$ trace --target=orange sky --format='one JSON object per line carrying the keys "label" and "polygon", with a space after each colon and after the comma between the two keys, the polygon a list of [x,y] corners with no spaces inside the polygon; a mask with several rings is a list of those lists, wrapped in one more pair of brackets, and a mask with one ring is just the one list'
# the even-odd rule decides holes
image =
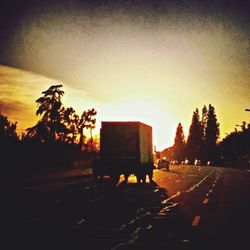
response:
{"label": "orange sky", "polygon": [[186,138],[193,113],[196,107],[200,109],[205,105],[211,104],[215,107],[221,130],[221,138],[235,129],[235,125],[250,120],[249,113],[245,112],[245,108],[250,108],[250,81],[249,33],[235,21],[220,13],[211,12],[207,16],[195,9],[185,9],[178,13],[178,6],[159,13],[146,8],[136,12],[132,6],[115,8],[103,5],[90,9],[72,5],[66,8],[49,5],[31,12],[26,11],[11,33],[7,45],[7,58],[15,68],[0,65],[0,109],[14,121],[18,121],[18,129],[24,129],[33,125],[37,119],[35,115],[36,108],[35,101],[50,85],[57,83],[63,84],[65,92],[63,103],[74,108],[80,113],[84,110],[94,107],[98,111],[96,132],[98,134],[101,120],[135,120],[147,123],[153,127],[154,145],[161,150],[173,144],[175,130],[180,121],[183,125]]}
{"label": "orange sky", "polygon": [[[201,108],[204,103],[203,96],[196,96],[198,93],[191,95],[186,92],[178,93],[173,91],[172,96],[165,94],[170,99],[162,99],[157,97],[162,95],[161,91],[155,95],[154,94],[142,92],[137,99],[134,94],[121,96],[120,102],[116,95],[113,99],[111,92],[108,100],[97,99],[87,91],[74,88],[63,82],[38,75],[33,73],[0,65],[0,80],[1,84],[0,101],[0,108],[2,113],[8,116],[11,121],[18,121],[18,131],[23,130],[35,124],[38,119],[35,114],[36,110],[36,105],[35,100],[41,96],[41,92],[47,89],[50,85],[55,84],[62,83],[65,94],[62,100],[66,107],[71,106],[80,114],[84,110],[94,107],[98,110],[97,121],[97,127],[94,133],[99,134],[100,124],[102,120],[138,120],[153,126],[153,134],[154,144],[159,151],[173,144],[174,136],[178,122],[182,122],[186,137],[191,121],[192,113],[196,107]],[[207,99],[207,104],[209,100],[215,106],[221,130],[221,137],[233,130],[236,124],[241,124],[241,121],[249,119],[248,115],[244,110],[247,104],[248,99],[239,98],[239,93],[229,94],[218,94],[219,87],[214,91],[214,95]]]}

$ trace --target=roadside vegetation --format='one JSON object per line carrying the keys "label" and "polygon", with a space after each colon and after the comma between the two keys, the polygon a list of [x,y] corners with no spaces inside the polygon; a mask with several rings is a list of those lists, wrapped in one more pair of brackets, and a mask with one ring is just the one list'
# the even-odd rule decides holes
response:
{"label": "roadside vegetation", "polygon": [[[16,130],[17,122],[11,122],[5,114],[0,113],[0,142],[1,164],[5,170],[18,171],[41,168],[63,168],[75,166],[79,166],[84,167],[84,161],[90,167],[92,162],[96,157],[99,150],[99,142],[94,138],[85,136],[87,129],[92,136],[92,129],[95,129],[97,111],[93,108],[83,111],[80,115],[71,107],[64,107],[62,100],[64,93],[62,89],[63,85],[52,85],[46,90],[42,92],[42,96],[36,100],[37,106],[36,114],[39,118],[37,122],[34,126],[27,128],[25,133],[18,135]],[[206,165],[209,163],[212,165],[242,168],[250,167],[250,125],[243,121],[239,131],[236,129],[225,137],[222,141],[219,141],[220,131],[219,125],[215,109],[210,103],[207,107],[203,105],[201,116],[197,107],[193,113],[192,119],[187,140],[184,135],[182,124],[179,123],[176,130],[174,145],[162,151],[158,157],[167,159],[169,162],[193,164],[198,161],[202,165]]]}
{"label": "roadside vegetation", "polygon": [[220,133],[220,125],[217,118],[215,107],[210,104],[207,106],[203,105],[201,117],[197,107],[193,113],[193,114],[188,136],[186,140],[183,132],[183,128],[181,123],[178,124],[175,136],[174,145],[164,150],[160,155],[170,162],[174,162],[186,164],[195,164],[198,162],[199,165],[212,165],[232,167],[243,168],[250,168],[250,125],[243,120],[240,131],[236,130],[227,135],[222,141],[219,141]]}
{"label": "roadside vegetation", "polygon": [[46,90],[42,92],[42,96],[36,100],[37,106],[36,114],[39,118],[35,125],[26,129],[26,132],[19,136],[16,131],[17,124],[8,120],[8,117],[0,113],[0,138],[1,160],[5,169],[9,168],[18,170],[35,169],[40,167],[45,168],[59,168],[72,166],[78,162],[90,160],[98,149],[96,144],[92,138],[87,138],[85,135],[86,130],[91,130],[95,128],[97,111],[94,108],[86,110],[79,116],[72,107],[65,107],[62,102],[62,98],[65,92],[62,89],[63,85],[52,85]]}

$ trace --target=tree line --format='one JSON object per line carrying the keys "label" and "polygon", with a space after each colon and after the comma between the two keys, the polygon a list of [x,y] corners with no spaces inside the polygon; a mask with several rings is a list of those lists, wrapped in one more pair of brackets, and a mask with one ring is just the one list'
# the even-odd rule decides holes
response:
{"label": "tree line", "polygon": [[[97,112],[94,108],[86,110],[79,116],[72,107],[65,107],[62,102],[64,92],[61,85],[52,85],[46,90],[42,92],[42,96],[36,100],[37,106],[36,115],[40,118],[34,126],[27,128],[25,133],[20,137],[16,132],[17,122],[10,122],[7,117],[0,113],[0,144],[1,160],[6,166],[16,167],[22,169],[28,167],[34,168],[40,166],[68,166],[77,159],[81,160],[84,157],[91,157],[91,154],[87,152],[89,148],[95,152],[98,152],[98,143],[91,138],[85,137],[85,129],[93,130],[96,124],[96,117]],[[220,134],[220,125],[217,118],[215,107],[210,104],[208,106],[204,105],[200,112],[198,108],[194,110],[188,136],[186,141],[184,134],[182,125],[180,122],[177,127],[173,146],[163,151],[168,160],[176,160],[180,162],[187,160],[192,163],[198,158],[204,165],[209,161],[217,165],[232,166],[250,166],[250,125],[242,121],[241,131],[236,130],[229,134],[222,141],[218,141]]]}
{"label": "tree line", "polygon": [[167,158],[181,162],[188,160],[191,164],[198,158],[202,164],[207,164],[208,160],[214,164],[226,166],[239,167],[246,167],[250,166],[250,155],[249,151],[250,137],[250,124],[247,125],[246,122],[242,122],[241,131],[236,130],[228,135],[222,141],[218,141],[220,134],[220,125],[217,118],[215,107],[210,104],[208,106],[204,105],[201,111],[201,116],[198,108],[193,112],[191,124],[189,130],[188,136],[186,141],[183,131],[182,123],[179,123],[177,127],[173,146],[165,150]]}
{"label": "tree line", "polygon": [[221,155],[222,160],[225,166],[231,166],[243,168],[250,167],[250,123],[248,124],[244,121],[243,121],[240,129],[239,131],[236,129],[232,132],[228,134],[227,135],[219,144],[219,148]]}
{"label": "tree line", "polygon": [[198,108],[197,107],[193,113],[188,136],[186,141],[183,131],[183,128],[181,123],[178,124],[176,131],[175,137],[174,144],[171,150],[172,152],[172,157],[179,162],[183,161],[187,158],[190,162],[194,162],[196,158],[202,161],[202,162],[213,161],[217,160],[218,157],[216,147],[217,149],[217,143],[220,133],[219,124],[215,110],[214,106],[209,103],[208,108],[205,104],[203,107],[201,116]]}
{"label": "tree line", "polygon": [[27,131],[20,136],[19,137],[16,131],[17,122],[13,123],[8,120],[8,117],[0,113],[0,145],[2,158],[1,161],[8,165],[13,167],[18,165],[22,168],[29,167],[34,167],[40,165],[65,165],[77,158],[83,157],[83,154],[89,147],[97,149],[91,138],[87,140],[85,133],[85,129],[91,130],[95,128],[96,122],[96,117],[97,112],[94,108],[86,110],[79,116],[72,107],[65,107],[62,102],[62,98],[65,92],[62,89],[63,85],[52,85],[46,90],[42,92],[42,96],[36,100],[37,106],[36,114],[39,118],[35,125],[25,130]]}

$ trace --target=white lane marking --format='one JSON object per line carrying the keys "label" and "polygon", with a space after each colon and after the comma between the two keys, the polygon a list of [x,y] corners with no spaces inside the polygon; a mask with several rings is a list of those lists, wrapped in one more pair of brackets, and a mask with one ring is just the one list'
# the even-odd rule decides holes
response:
{"label": "white lane marking", "polygon": [[208,197],[207,199],[206,197],[203,201],[203,204],[207,204],[209,201]]}
{"label": "white lane marking", "polygon": [[136,241],[132,239],[128,241],[128,244],[134,244],[135,242]]}
{"label": "white lane marking", "polygon": [[216,185],[217,184],[213,184],[212,187],[215,187]]}
{"label": "white lane marking", "polygon": [[187,190],[182,191],[178,191],[178,192],[167,199],[161,202],[163,204],[167,203],[169,201],[174,198],[178,196],[182,193],[187,193],[192,191],[196,188],[200,186],[199,185],[207,179],[215,170],[212,171],[200,181]]}
{"label": "white lane marking", "polygon": [[212,171],[199,182],[192,186],[189,190],[183,192],[188,192],[193,191],[196,187],[200,187],[198,186],[207,179],[215,170]]}
{"label": "white lane marking", "polygon": [[199,222],[200,222],[201,216],[195,216],[195,217],[192,223],[192,226],[198,226]]}
{"label": "white lane marking", "polygon": [[85,219],[81,219],[77,224],[79,225],[85,222]]}
{"label": "white lane marking", "polygon": [[136,221],[135,220],[136,219],[131,220],[128,224],[132,224]]}
{"label": "white lane marking", "polygon": [[213,191],[213,189],[211,189],[210,188],[209,193],[212,193]]}
{"label": "white lane marking", "polygon": [[179,203],[174,203],[170,205],[168,205],[165,207],[161,209],[159,213],[163,213],[166,212],[171,208],[173,208],[177,206],[178,204]]}
{"label": "white lane marking", "polygon": [[218,182],[219,178],[221,174],[220,172],[216,177],[215,182]]}
{"label": "white lane marking", "polygon": [[178,197],[181,193],[179,190],[178,192],[167,199],[164,200],[160,203],[165,204],[170,200],[176,197],[177,195]]}
{"label": "white lane marking", "polygon": [[101,198],[94,199],[89,201],[89,203],[92,203],[100,201],[104,199],[104,197],[99,197]]}
{"label": "white lane marking", "polygon": [[125,245],[125,243],[120,243],[118,244],[112,248],[111,249],[111,250],[115,250]]}

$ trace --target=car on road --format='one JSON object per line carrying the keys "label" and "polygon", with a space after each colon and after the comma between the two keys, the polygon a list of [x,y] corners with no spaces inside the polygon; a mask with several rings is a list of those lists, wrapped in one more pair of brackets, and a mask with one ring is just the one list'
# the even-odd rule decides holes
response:
{"label": "car on road", "polygon": [[207,166],[214,166],[214,163],[211,161],[207,161]]}
{"label": "car on road", "polygon": [[157,162],[157,168],[160,169],[164,168],[168,170],[169,170],[169,162],[165,159],[158,159]]}
{"label": "car on road", "polygon": [[177,160],[173,160],[169,163],[172,165],[179,165],[179,162]]}
{"label": "car on road", "polygon": [[196,159],[194,163],[195,166],[201,166],[201,161],[197,159]]}

